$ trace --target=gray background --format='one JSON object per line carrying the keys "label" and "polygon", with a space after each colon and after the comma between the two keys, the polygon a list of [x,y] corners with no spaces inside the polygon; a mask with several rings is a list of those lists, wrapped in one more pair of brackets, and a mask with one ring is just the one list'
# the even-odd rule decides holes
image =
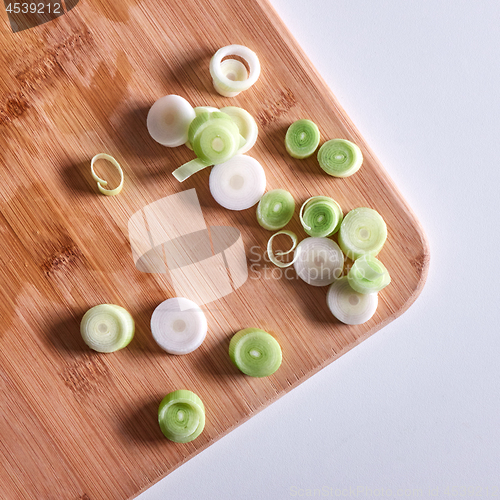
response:
{"label": "gray background", "polygon": [[431,247],[431,266],[428,281],[419,299],[404,315],[142,494],[139,500],[174,499],[281,499],[308,495],[306,489],[320,489],[324,498],[500,498],[500,384],[499,287],[500,205],[499,201],[500,105],[500,5],[497,1],[419,0],[271,0],[274,6],[388,171],[424,225]]}

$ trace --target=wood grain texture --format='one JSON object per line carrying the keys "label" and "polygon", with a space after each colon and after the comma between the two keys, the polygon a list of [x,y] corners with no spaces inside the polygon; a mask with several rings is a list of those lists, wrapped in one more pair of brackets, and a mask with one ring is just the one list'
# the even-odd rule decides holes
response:
{"label": "wood grain texture", "polygon": [[[165,2],[82,0],[72,11],[50,23],[13,35],[4,11],[0,16],[0,164],[2,180],[0,187],[0,417],[1,497],[7,499],[130,499],[404,312],[418,296],[427,275],[429,250],[420,225],[379,162],[267,1],[222,0]],[[194,353],[179,357],[167,355],[154,344],[148,324],[153,310],[162,301],[174,295],[168,275],[144,274],[134,269],[126,226],[131,215],[151,202],[184,189],[196,188],[208,224],[240,227],[250,264],[249,248],[262,257],[270,233],[257,225],[254,209],[238,212],[223,210],[210,198],[207,169],[180,185],[169,173],[193,156],[187,148],[164,149],[149,137],[144,123],[148,109],[159,96],[174,93],[185,96],[193,105],[242,106],[255,116],[260,126],[259,140],[250,153],[265,166],[268,189],[285,188],[292,192],[298,205],[314,194],[330,195],[338,201],[345,212],[360,205],[376,208],[387,222],[390,237],[379,256],[391,273],[393,283],[381,293],[377,314],[365,325],[349,326],[338,323],[326,309],[326,288],[309,287],[290,272],[291,279],[272,279],[272,268],[262,260],[249,271],[249,280],[237,291],[211,304],[207,314],[209,330],[205,343]],[[365,156],[364,167],[350,179],[336,179],[323,174],[315,159],[295,160],[286,155],[283,139],[288,124],[305,116],[317,122],[323,138],[345,137],[357,143]],[[88,351],[79,335],[79,322],[87,308],[103,302],[120,304],[131,312],[137,323],[136,337],[127,349],[106,356]],[[265,379],[252,379],[239,374],[226,353],[231,334],[250,325],[272,332],[282,346],[284,361],[278,372]],[[263,70],[256,86],[234,98],[225,99],[214,92],[208,69],[209,58],[217,49],[232,42],[246,45],[258,52]],[[195,391],[206,404],[207,424],[204,433],[193,443],[175,444],[164,439],[157,424],[157,407],[164,394],[180,387]],[[101,151],[115,156],[125,170],[126,182],[123,192],[113,199],[100,195],[90,175],[90,158]],[[296,214],[289,228],[304,237]]]}

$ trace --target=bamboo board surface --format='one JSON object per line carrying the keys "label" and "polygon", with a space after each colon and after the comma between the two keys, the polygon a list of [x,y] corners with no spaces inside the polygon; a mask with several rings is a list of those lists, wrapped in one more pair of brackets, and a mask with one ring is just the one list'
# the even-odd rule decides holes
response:
{"label": "bamboo board surface", "polygon": [[[221,0],[169,2],[83,0],[67,14],[30,30],[12,33],[5,11],[0,14],[0,169],[0,315],[0,487],[3,499],[130,499],[404,312],[418,296],[426,277],[429,255],[423,230],[387,174],[267,1]],[[362,205],[377,209],[388,224],[389,238],[379,257],[391,272],[392,284],[380,294],[378,311],[368,323],[356,327],[339,324],[326,309],[326,288],[311,287],[297,279],[271,279],[272,268],[262,261],[249,271],[249,279],[241,288],[212,304],[207,313],[209,329],[205,343],[191,355],[174,357],[163,352],[152,340],[149,323],[154,307],[175,294],[168,275],[142,273],[134,267],[126,226],[131,215],[155,200],[185,189],[196,188],[207,224],[239,227],[251,266],[250,247],[262,256],[270,233],[257,225],[254,208],[241,212],[225,211],[212,200],[208,187],[209,168],[179,185],[169,172],[194,156],[185,146],[169,150],[153,142],[144,126],[148,109],[155,100],[165,94],[181,94],[194,105],[241,106],[256,117],[260,130],[258,144],[249,152],[266,167],[267,189],[284,188],[292,192],[298,205],[314,194],[333,196],[345,211]],[[359,144],[365,157],[363,168],[350,179],[336,179],[323,174],[315,159],[295,160],[286,155],[283,140],[287,125],[306,116],[317,122],[323,138],[345,137]],[[79,323],[86,309],[99,303],[117,303],[130,311],[136,321],[136,336],[128,348],[105,356],[88,350],[79,335]],[[255,380],[241,375],[226,356],[231,334],[250,325],[272,332],[283,348],[284,365],[271,377]],[[263,70],[256,86],[234,98],[223,98],[214,92],[208,70],[209,59],[218,48],[235,42],[257,51]],[[204,433],[192,443],[178,445],[164,439],[157,424],[157,406],[164,395],[180,387],[195,391],[205,403],[207,422]],[[115,156],[125,170],[126,182],[123,192],[113,199],[100,195],[90,175],[90,158],[101,151]],[[297,210],[289,229],[304,237]]]}

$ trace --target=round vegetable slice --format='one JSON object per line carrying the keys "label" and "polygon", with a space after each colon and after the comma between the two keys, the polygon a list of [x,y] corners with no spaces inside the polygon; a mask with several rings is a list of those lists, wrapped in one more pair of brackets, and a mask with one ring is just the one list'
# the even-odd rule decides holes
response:
{"label": "round vegetable slice", "polygon": [[[197,116],[202,113],[208,112],[209,113],[219,111],[217,108],[209,106],[200,106],[194,108],[195,114]],[[190,149],[191,150],[193,149],[188,137],[188,139],[184,145]]]}
{"label": "round vegetable slice", "polygon": [[161,98],[155,102],[149,111],[147,118],[147,126],[149,133],[154,140],[163,145],[169,147],[176,147],[185,143],[188,139],[188,134],[189,126],[196,116],[194,109],[187,100],[180,96],[176,95],[168,95]]}
{"label": "round vegetable slice", "polygon": [[327,238],[309,237],[301,241],[295,250],[294,261],[295,270],[300,278],[310,285],[317,286],[324,286],[330,284],[336,280],[342,273],[344,262],[344,256],[338,245],[332,240]]}
{"label": "round vegetable slice", "polygon": [[235,155],[234,157],[222,164],[215,165],[210,173],[209,182],[210,191],[215,201],[225,208],[232,210],[243,210],[252,207],[260,200],[264,193],[266,185],[266,179],[264,170],[259,162],[253,158],[245,155]]}
{"label": "round vegetable slice", "polygon": [[344,276],[335,281],[328,290],[327,297],[327,305],[334,316],[340,321],[346,324],[355,325],[364,323],[370,319],[374,314],[377,308],[378,302],[378,295],[375,293],[365,294],[361,294],[352,289],[346,276]]}
{"label": "round vegetable slice", "polygon": [[281,189],[275,189],[264,194],[257,207],[257,219],[260,225],[266,229],[271,230],[278,230],[286,226],[293,216],[295,208],[295,203],[293,197],[288,191]]}
{"label": "round vegetable slice", "polygon": [[328,174],[337,177],[347,177],[352,175],[359,170],[363,161],[363,157],[361,151],[357,145],[347,140],[341,139],[333,139],[324,143],[318,152],[318,161],[322,169]]}
{"label": "round vegetable slice", "polygon": [[231,339],[229,347],[229,355],[233,363],[245,374],[254,377],[265,377],[274,373],[280,367],[282,360],[282,352],[279,344],[273,336],[263,330],[255,328],[247,328],[236,333]]}
{"label": "round vegetable slice", "polygon": [[166,395],[159,405],[158,416],[158,421],[163,434],[170,440],[179,443],[186,443],[191,441],[198,437],[203,431],[205,424],[205,411],[204,406],[200,398],[194,393],[188,390],[176,390]]}
{"label": "round vegetable slice", "polygon": [[344,218],[340,227],[338,239],[339,244],[345,255],[354,260],[364,255],[369,255],[376,256],[382,248],[387,238],[387,227],[383,219],[378,212],[370,208],[362,207],[350,211]]}
{"label": "round vegetable slice", "polygon": [[84,342],[92,349],[98,352],[107,353],[114,352],[127,346],[133,338],[135,331],[135,324],[133,318],[127,310],[117,305],[109,304],[100,304],[89,309],[84,315],[81,321],[80,330]]}
{"label": "round vegetable slice", "polygon": [[270,261],[275,265],[280,268],[285,268],[291,266],[295,261],[298,257],[298,253],[294,254],[293,260],[289,262],[282,262],[276,259],[272,246],[274,238],[279,235],[283,234],[289,236],[292,241],[292,246],[288,251],[284,252],[279,252],[275,255],[283,256],[281,255],[286,255],[294,251],[297,245],[298,241],[296,234],[291,231],[284,230],[286,231],[280,231],[271,236],[271,237],[268,241],[267,247],[267,251]]}
{"label": "round vegetable slice", "polygon": [[180,355],[190,353],[199,347],[205,339],[207,331],[207,321],[203,312],[199,306],[191,300],[181,297],[176,297],[164,301],[155,309],[151,318],[151,331],[156,342],[166,351],[171,354]]}
{"label": "round vegetable slice", "polygon": [[[94,156],[91,161],[91,174],[93,178],[97,181],[99,191],[103,194],[109,196],[114,196],[120,193],[123,187],[124,183],[124,176],[123,171],[120,165],[115,158],[106,154],[102,153]],[[96,174],[94,169],[95,162],[99,160],[105,160],[113,164],[118,171],[120,175],[120,183],[115,189],[111,190],[105,188],[102,186],[107,186],[107,181],[103,180]]]}
{"label": "round vegetable slice", "polygon": [[307,234],[314,237],[324,237],[329,236],[335,233],[339,230],[343,217],[342,209],[338,203],[331,198],[323,196],[315,196],[310,198],[302,205],[299,216],[303,227]]}
{"label": "round vegetable slice", "polygon": [[307,158],[314,154],[319,144],[320,138],[320,133],[316,124],[310,120],[302,119],[293,123],[288,129],[285,138],[285,144],[287,152],[294,158],[303,159]]}
{"label": "round vegetable slice", "polygon": [[350,286],[357,292],[362,294],[377,293],[390,284],[391,280],[388,270],[386,268],[379,260],[372,256],[365,255],[355,260],[347,276]]}
{"label": "round vegetable slice", "polygon": [[220,111],[228,114],[237,126],[240,134],[245,140],[245,142],[241,148],[237,152],[237,154],[243,154],[249,151],[254,145],[258,136],[258,127],[256,122],[252,115],[242,108],[232,106],[221,108]]}
{"label": "round vegetable slice", "polygon": [[[215,90],[221,95],[227,97],[233,97],[237,95],[242,91],[246,90],[252,86],[259,78],[261,69],[259,60],[257,56],[253,51],[246,47],[241,45],[229,45],[218,50],[212,58],[210,62],[210,72],[212,77]],[[223,66],[223,59],[229,56],[237,56],[245,60],[248,65],[249,69],[248,77],[242,80],[231,79],[238,78],[242,72],[235,72],[235,63],[230,63]]]}

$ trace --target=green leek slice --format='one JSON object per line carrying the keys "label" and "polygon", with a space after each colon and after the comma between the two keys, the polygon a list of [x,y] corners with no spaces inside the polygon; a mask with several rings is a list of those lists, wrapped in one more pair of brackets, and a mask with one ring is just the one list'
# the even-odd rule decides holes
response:
{"label": "green leek slice", "polygon": [[[195,113],[195,117],[202,113],[206,112],[211,113],[215,111],[219,111],[217,108],[209,106],[200,106],[194,108]],[[192,150],[193,148],[188,138],[184,145],[189,148],[188,149]]]}
{"label": "green leek slice", "polygon": [[[98,188],[101,193],[108,196],[114,196],[120,193],[123,187],[124,181],[124,176],[123,171],[120,165],[115,158],[106,154],[102,153],[94,156],[91,161],[91,174],[93,178],[97,181]],[[107,186],[107,182],[101,178],[95,173],[94,166],[96,161],[101,159],[105,160],[111,163],[118,171],[120,175],[120,183],[115,189],[111,190],[105,188],[102,186]]]}
{"label": "green leek slice", "polygon": [[255,328],[247,328],[238,332],[232,337],[229,347],[229,355],[233,363],[237,366],[240,371],[249,376],[256,377],[265,377],[271,375],[280,367],[282,360],[282,352],[279,344],[273,336],[263,330]]}
{"label": "green leek slice", "polygon": [[292,196],[288,191],[281,189],[275,189],[264,194],[257,207],[257,219],[260,225],[266,229],[274,231],[282,228],[288,224],[294,213],[295,207],[295,203]]}
{"label": "green leek slice", "polygon": [[80,330],[84,342],[92,349],[98,352],[107,353],[114,352],[127,346],[133,338],[135,330],[135,324],[133,318],[127,310],[120,306],[109,304],[102,304],[93,307],[86,312],[81,321]]}
{"label": "green leek slice", "polygon": [[165,437],[174,442],[181,443],[186,443],[191,441],[198,437],[203,431],[205,424],[205,411],[204,406],[200,398],[194,393],[188,390],[176,390],[166,395],[159,405],[158,416],[159,425]]}
{"label": "green leek slice", "polygon": [[337,232],[340,228],[343,217],[342,209],[338,203],[331,198],[323,196],[315,196],[310,198],[302,205],[299,216],[301,222],[304,229],[307,234],[313,237],[327,237]]}
{"label": "green leek slice", "polygon": [[361,207],[350,211],[344,218],[341,225],[338,238],[339,245],[344,253],[350,258],[354,260],[364,255],[369,255],[376,256],[382,248],[387,238],[387,227],[383,219],[378,212],[370,208]]}
{"label": "green leek slice", "polygon": [[289,262],[285,263],[276,259],[276,257],[273,251],[272,244],[275,237],[282,234],[289,236],[292,241],[292,246],[288,251],[284,252],[280,251],[275,254],[278,256],[286,255],[294,251],[297,246],[298,240],[296,234],[291,231],[285,230],[284,231],[280,231],[272,235],[268,241],[267,248],[268,257],[273,264],[280,268],[285,268],[290,266],[294,264],[299,255],[298,253],[295,253],[293,260]]}
{"label": "green leek slice", "polygon": [[303,159],[307,158],[314,154],[320,142],[320,133],[316,123],[306,119],[302,119],[293,123],[288,129],[285,138],[285,144],[287,152],[294,158]]}
{"label": "green leek slice", "polygon": [[377,293],[390,284],[391,280],[388,270],[385,267],[379,260],[372,256],[368,255],[365,255],[355,260],[347,276],[350,286],[357,292],[362,294]]}
{"label": "green leek slice", "polygon": [[347,177],[352,175],[359,170],[363,161],[363,157],[360,148],[355,144],[347,140],[341,139],[335,139],[327,141],[323,144],[318,152],[318,161],[322,169],[329,175],[337,177]]}

